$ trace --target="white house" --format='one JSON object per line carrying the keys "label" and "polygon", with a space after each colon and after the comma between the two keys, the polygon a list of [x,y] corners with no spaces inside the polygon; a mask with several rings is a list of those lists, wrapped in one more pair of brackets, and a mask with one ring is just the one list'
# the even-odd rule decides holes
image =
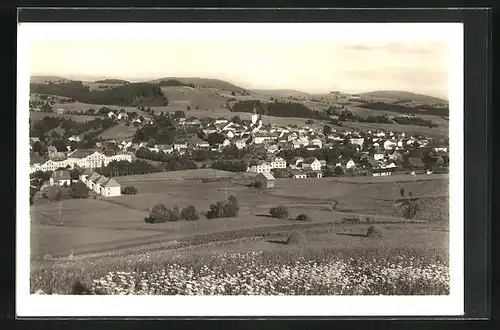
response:
{"label": "white house", "polygon": [[70,137],[69,136],[68,141],[80,142],[81,140],[80,136],[76,135],[74,135]]}
{"label": "white house", "polygon": [[92,170],[87,169],[81,173],[79,177],[82,182],[92,191],[104,197],[121,196],[121,188],[120,184],[113,179],[108,178],[100,175]]}
{"label": "white house", "polygon": [[264,132],[256,132],[253,137],[253,143],[257,144],[261,144],[267,141],[268,141],[272,140],[272,136],[270,133]]}
{"label": "white house", "polygon": [[122,113],[124,112],[118,114],[118,119],[120,120],[124,120],[128,119],[128,117],[127,113]]}
{"label": "white house", "polygon": [[351,158],[346,164],[346,168],[349,169],[353,168],[357,165],[356,164]]}
{"label": "white house", "polygon": [[263,173],[270,172],[272,168],[271,164],[264,161],[258,161],[258,162],[254,164],[247,169],[248,172],[261,173]]}
{"label": "white house", "polygon": [[115,180],[111,179],[108,180],[108,181],[103,184],[103,188],[101,191],[101,195],[105,197],[120,196],[121,194],[121,186]]}
{"label": "white house", "polygon": [[242,139],[238,140],[237,139],[234,143],[236,147],[236,148],[241,149],[245,148],[246,146],[246,141]]}
{"label": "white house", "polygon": [[353,145],[358,145],[361,149],[363,146],[364,142],[364,138],[362,137],[358,137],[354,138],[350,138],[350,143]]}
{"label": "white house", "polygon": [[229,130],[226,134],[226,136],[228,139],[232,139],[235,135],[235,134],[234,132],[230,130],[230,132]]}
{"label": "white house", "polygon": [[112,111],[108,113],[108,117],[112,119],[116,118],[116,114]]}
{"label": "white house", "polygon": [[316,158],[307,158],[309,159],[305,159],[302,163],[302,169],[304,170],[308,170],[317,171],[321,170],[321,165],[320,161]]}
{"label": "white house", "polygon": [[316,138],[317,139],[314,139],[310,140],[309,144],[311,145],[315,145],[319,147],[320,150],[322,147],[322,142],[321,140]]}
{"label": "white house", "polygon": [[292,173],[291,173],[293,177],[294,178],[299,179],[303,179],[307,178],[307,174],[303,172],[297,171],[292,171]]}
{"label": "white house", "polygon": [[385,150],[394,149],[397,145],[396,141],[392,140],[386,140],[385,142],[384,140],[383,146]]}
{"label": "white house", "polygon": [[178,142],[173,144],[173,149],[177,151],[181,150],[182,149],[187,149],[187,143],[185,142]]}
{"label": "white house", "polygon": [[276,158],[272,159],[271,163],[270,163],[272,168],[275,169],[285,169],[287,165],[287,164],[286,160],[281,157],[274,157]]}
{"label": "white house", "polygon": [[374,160],[381,160],[385,158],[385,154],[383,153],[377,152],[375,153],[374,154]]}
{"label": "white house", "polygon": [[432,149],[436,152],[446,152],[449,150],[447,149],[449,148],[445,147],[439,146],[441,147],[436,147]]}
{"label": "white house", "polygon": [[274,144],[272,145],[267,148],[267,152],[270,153],[275,153],[279,151],[279,147],[276,145]]}
{"label": "white house", "polygon": [[49,183],[52,186],[62,186],[66,185],[69,186],[71,182],[71,178],[70,173],[69,171],[55,171],[51,177]]}

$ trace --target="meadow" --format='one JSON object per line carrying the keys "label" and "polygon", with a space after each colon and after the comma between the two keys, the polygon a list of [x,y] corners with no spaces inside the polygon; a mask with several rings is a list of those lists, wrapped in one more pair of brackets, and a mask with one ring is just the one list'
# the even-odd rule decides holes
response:
{"label": "meadow", "polygon": [[[277,179],[275,189],[263,190],[246,187],[243,180],[220,179],[212,182],[163,178],[159,180],[128,181],[140,192],[136,195],[107,198],[38,203],[31,207],[31,289],[32,293],[141,294],[448,294],[448,223],[444,217],[447,213],[442,204],[431,204],[437,198],[447,199],[447,175],[436,176],[373,178]],[[206,219],[149,224],[142,221],[154,203],[163,203],[168,207],[192,205],[204,212],[212,202],[224,199],[227,194],[236,195],[241,209],[237,218]],[[395,210],[393,197],[395,184],[430,204],[426,212],[422,212],[413,220],[403,219]],[[278,205],[287,206],[290,216],[283,219],[273,218],[268,215],[269,208]],[[310,221],[302,222],[292,220],[300,213],[308,214]],[[377,226],[379,235],[372,238],[367,231],[370,225]],[[351,223],[343,220],[353,216],[361,221]],[[334,200],[339,202],[334,209],[331,205]],[[434,215],[442,212],[440,219]]]}

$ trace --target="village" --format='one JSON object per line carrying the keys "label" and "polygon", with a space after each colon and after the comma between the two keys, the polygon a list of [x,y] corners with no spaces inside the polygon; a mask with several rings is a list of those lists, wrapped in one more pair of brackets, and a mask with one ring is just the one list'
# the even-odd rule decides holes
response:
{"label": "village", "polygon": [[[220,118],[202,122],[198,119],[175,118],[175,125],[181,128],[190,127],[202,132],[205,137],[216,135],[220,139],[215,143],[208,138],[204,140],[196,136],[182,140],[176,140],[172,145],[160,144],[153,144],[149,141],[111,140],[96,142],[95,147],[90,149],[78,149],[61,152],[52,146],[48,147],[49,159],[42,163],[31,162],[30,173],[41,172],[55,172],[50,185],[72,184],[67,181],[69,170],[78,169],[88,180],[83,179],[91,190],[103,196],[116,196],[120,194],[119,184],[99,175],[90,175],[88,171],[106,166],[115,162],[133,162],[146,151],[153,154],[165,154],[180,155],[188,158],[196,151],[204,151],[221,154],[229,147],[251,155],[256,150],[261,151],[254,157],[247,157],[246,172],[258,173],[265,182],[274,181],[274,177],[286,177],[299,179],[349,175],[388,176],[398,172],[412,175],[442,173],[447,171],[448,157],[448,146],[434,143],[434,138],[380,130],[374,131],[364,131],[344,129],[339,131],[326,125],[322,128],[305,125],[301,127],[265,124],[255,108],[250,121],[235,120]],[[337,159],[322,159],[321,152],[341,148]],[[126,113],[109,112],[108,117],[118,122],[129,120]],[[424,163],[425,157],[413,156],[424,150],[430,150],[430,163]],[[154,117],[145,119],[145,125],[154,125]],[[70,136],[67,141],[81,141],[80,136]],[[30,147],[40,139],[30,137]],[[227,163],[242,161],[237,159],[223,161]],[[106,148],[109,144],[114,145],[114,151]],[[307,155],[315,153],[321,155],[317,157]],[[275,185],[264,183],[265,188]],[[304,153],[306,157],[298,156]]]}

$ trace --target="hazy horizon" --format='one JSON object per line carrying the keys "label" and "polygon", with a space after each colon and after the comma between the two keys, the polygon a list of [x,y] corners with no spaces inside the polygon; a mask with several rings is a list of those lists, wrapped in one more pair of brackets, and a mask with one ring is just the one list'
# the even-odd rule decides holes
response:
{"label": "hazy horizon", "polygon": [[[168,77],[195,77],[224,80],[247,89],[288,89],[314,94],[327,93],[334,90],[350,93],[359,93],[383,90],[392,91],[405,91],[448,99],[450,48],[451,40],[422,37],[416,40],[405,38],[401,42],[390,38],[364,41],[344,39],[339,41],[319,40],[317,34],[309,41],[305,38],[294,40],[289,36],[281,40],[256,39],[255,31],[250,41],[243,30],[241,40],[218,40],[203,29],[196,31],[203,36],[181,38],[182,33],[177,31],[171,32],[177,39],[121,39],[111,36],[123,27],[119,26],[114,29],[106,28],[99,29],[99,38],[89,38],[90,32],[80,32],[81,36],[68,36],[52,39],[44,37],[41,31],[37,37],[30,40],[29,62],[31,75],[51,75],[71,79],[94,80],[110,78],[134,81],[145,81]],[[213,25],[203,26],[213,29]],[[403,30],[408,26],[401,24]]]}

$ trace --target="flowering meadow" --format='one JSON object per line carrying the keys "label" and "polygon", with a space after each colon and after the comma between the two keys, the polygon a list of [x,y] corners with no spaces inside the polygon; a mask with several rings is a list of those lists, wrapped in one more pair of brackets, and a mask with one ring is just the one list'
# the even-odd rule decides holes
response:
{"label": "flowering meadow", "polygon": [[[439,254],[394,249],[389,251],[373,250],[350,251],[324,250],[285,252],[267,251],[229,252],[216,252],[204,255],[191,256],[176,255],[172,258],[151,258],[147,256],[133,262],[127,261],[121,266],[106,270],[103,268],[99,277],[94,269],[94,278],[78,278],[76,269],[70,270],[73,277],[68,280],[77,281],[86,287],[83,294],[142,295],[445,295],[449,294],[449,271],[446,260]],[[32,283],[32,292],[47,292],[41,283]],[[59,274],[59,280],[63,279],[65,274]]]}

